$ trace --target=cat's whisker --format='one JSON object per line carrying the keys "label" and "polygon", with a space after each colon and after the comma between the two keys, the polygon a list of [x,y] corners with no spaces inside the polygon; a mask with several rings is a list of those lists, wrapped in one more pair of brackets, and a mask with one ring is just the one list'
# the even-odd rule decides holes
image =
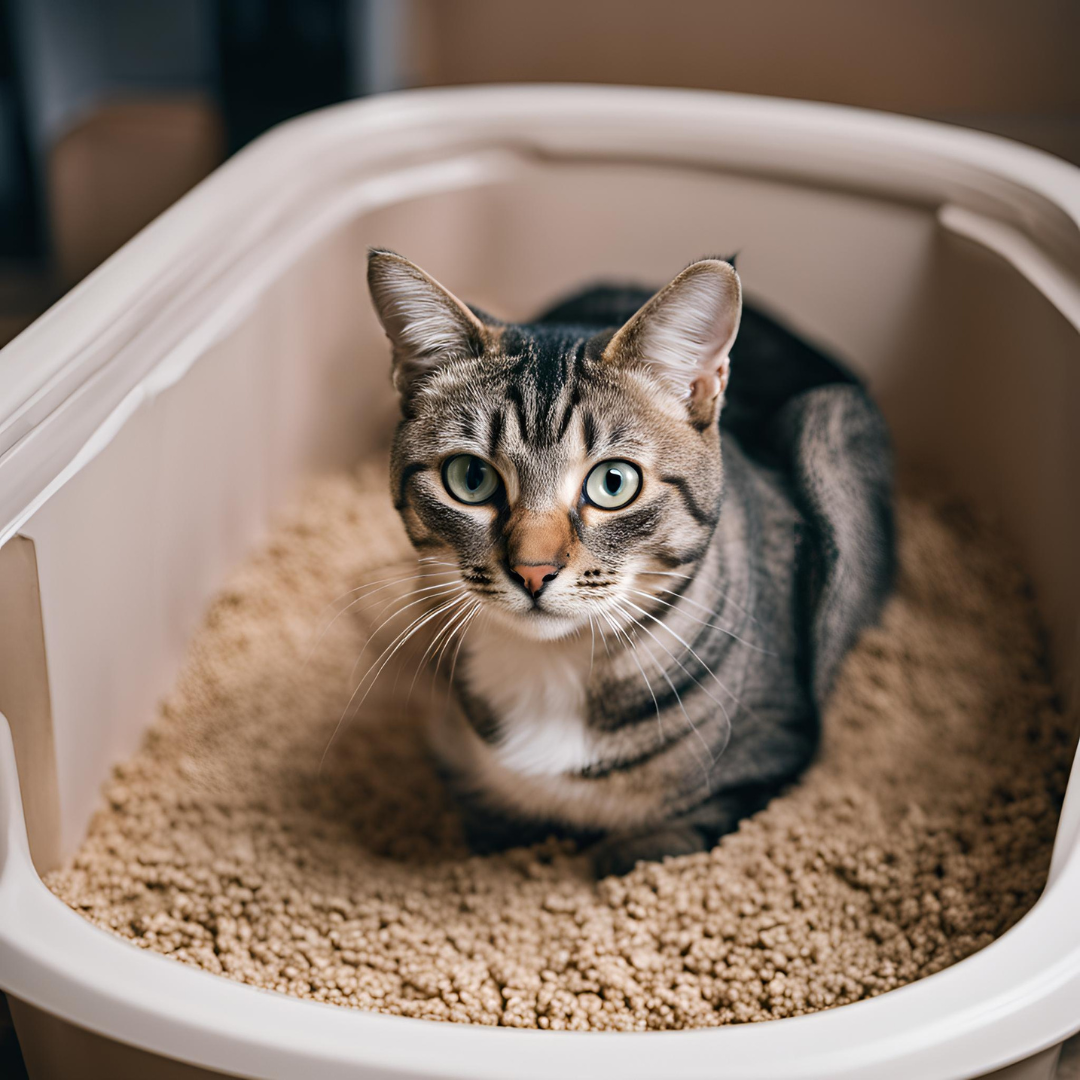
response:
{"label": "cat's whisker", "polygon": [[323,610],[345,597],[365,590],[372,589],[366,596],[371,596],[401,583],[414,580],[434,579],[440,577],[450,576],[454,571],[437,571],[432,573],[425,572],[404,574],[367,582],[342,594],[329,604],[325,605]]}
{"label": "cat's whisker", "polygon": [[354,713],[359,711],[374,685],[386,667],[400,649],[410,639],[425,625],[460,602],[461,598],[460,594],[445,601],[432,611],[420,614],[403,630],[393,640],[373,662],[360,680],[346,705],[344,716],[351,709],[354,699],[370,676],[371,681],[355,708]]}
{"label": "cat's whisker", "polygon": [[603,627],[598,620],[596,626],[600,634],[603,645],[604,645],[605,653],[610,660],[611,654],[605,633],[604,635]]}
{"label": "cat's whisker", "polygon": [[[413,637],[421,628],[440,616],[452,611],[464,601],[466,594],[463,592],[442,601],[437,607],[430,611],[424,612],[414,618],[407,627],[398,634],[369,667],[360,681],[358,688],[375,672],[367,691],[369,691],[388,664],[405,643]],[[363,699],[357,705],[362,705]]]}
{"label": "cat's whisker", "polygon": [[457,663],[466,636],[474,621],[478,618],[489,614],[482,603],[478,601],[476,606],[462,628],[452,659],[448,677],[447,693],[444,702],[444,710],[449,709],[450,699],[453,689]]}
{"label": "cat's whisker", "polygon": [[[463,609],[468,606],[469,597],[467,593],[455,598],[445,610],[446,618],[433,635],[430,643],[418,663],[405,703],[407,707],[411,700],[416,681],[428,658],[432,656],[443,636]],[[394,680],[392,692],[396,694],[401,675],[400,668]]]}
{"label": "cat's whisker", "polygon": [[[771,657],[777,655],[774,651],[765,649],[745,639],[730,629],[719,624],[700,619],[683,611],[679,611],[678,605],[663,599],[655,594],[642,590],[632,589],[631,592],[664,605],[671,609],[678,611],[681,616],[701,625],[720,631],[746,647]],[[709,612],[708,608],[691,600],[685,596],[681,596],[682,601],[692,605],[704,611]],[[670,592],[670,590],[661,590],[665,592]]]}
{"label": "cat's whisker", "polygon": [[[625,603],[642,615],[650,619],[676,639],[712,678],[721,689],[732,697],[735,702],[739,704],[737,697],[723,684],[708,665],[702,659],[688,642],[669,627],[666,623],[631,600],[626,599]],[[642,626],[645,631],[649,633],[646,627]]]}
{"label": "cat's whisker", "polygon": [[[454,654],[455,660],[466,629],[478,613],[482,606],[481,601],[474,601],[456,621],[450,632],[445,638],[435,659],[434,674],[437,677],[441,668],[442,662],[448,653],[451,645],[456,637],[458,642]],[[452,683],[452,672],[450,676]]]}
{"label": "cat's whisker", "polygon": [[[382,629],[409,609],[425,602],[438,600],[446,594],[443,590],[455,588],[463,588],[459,582],[448,582],[435,586],[426,588],[421,591],[428,592],[429,588],[441,590],[411,601],[393,612],[368,634],[359,654],[350,672],[350,682],[355,676],[357,667],[365,654],[369,645],[378,635]],[[400,602],[416,595],[419,590],[413,590],[391,602]],[[385,605],[375,617],[377,618],[386,610]]]}
{"label": "cat's whisker", "polygon": [[[743,709],[751,715],[755,715],[753,708],[747,705],[717,677],[715,673],[689,645],[661,620],[647,612],[642,612],[645,614],[678,640],[724,692],[730,696],[735,706]],[[694,676],[690,675],[706,695],[718,705],[727,715],[727,711],[723,704],[715,699],[705,686],[698,681]],[[650,634],[665,651],[689,674],[689,672],[669,650],[645,627],[641,626],[642,631]],[[728,717],[729,728],[730,730],[730,717]],[[767,655],[776,655],[774,652]]]}
{"label": "cat's whisker", "polygon": [[708,766],[698,754],[698,763],[702,769],[705,786],[707,791],[712,792],[712,769],[716,763],[716,756],[705,741],[697,727],[694,723],[687,710],[678,689],[664,667],[657,659],[650,649],[642,643],[642,646],[669,686],[689,728],[704,751],[709,760]]}
{"label": "cat's whisker", "polygon": [[[349,680],[350,684],[355,680],[357,671],[371,643],[376,640],[383,629],[410,608],[426,602],[440,603],[445,597],[445,593],[423,597],[408,604],[394,612],[381,622],[367,637],[350,671]],[[398,636],[407,632],[416,622],[424,617],[425,612],[421,612],[404,630],[400,631]],[[391,647],[398,638],[395,637],[387,648]],[[371,666],[378,663],[378,656]],[[357,688],[362,684],[362,678]]]}
{"label": "cat's whisker", "polygon": [[[668,684],[683,714],[689,729],[695,736],[707,755],[711,765],[715,765],[715,757],[693,722],[687,711],[677,688],[664,667],[648,647],[641,643],[649,658]],[[704,779],[707,789],[711,791],[712,780],[710,767],[699,757],[698,761],[702,769]],[[638,644],[631,639],[628,632],[623,628],[622,633],[636,655]],[[647,629],[641,626],[637,620],[630,618],[626,612],[619,612],[634,625],[648,633]],[[646,680],[652,693],[652,689],[635,654],[634,659]],[[663,728],[660,724],[660,735],[663,740]],[[659,708],[658,710],[658,723],[660,719]],[[655,694],[653,694],[654,704],[656,701]]]}
{"label": "cat's whisker", "polygon": [[[435,659],[437,653],[440,658],[447,643],[453,638],[459,618],[463,618],[473,610],[478,601],[472,600],[463,604],[460,611],[454,614],[433,637],[432,641],[421,660],[422,664]],[[435,673],[439,668],[436,663]]]}
{"label": "cat's whisker", "polygon": [[[647,647],[643,646],[650,657],[657,665],[675,697],[681,712],[689,728],[708,760],[708,765],[700,754],[695,755],[702,770],[704,785],[707,793],[711,793],[713,789],[713,773],[718,755],[709,746],[690,716],[682,699],[680,692],[666,672]],[[727,740],[725,736],[725,747]]]}
{"label": "cat's whisker", "polygon": [[654,690],[637,656],[637,646],[626,631],[618,626],[606,611],[600,610],[601,616],[607,620],[614,631],[617,637],[621,634],[629,647],[629,653],[638,668],[653,701],[656,712],[659,738],[662,744],[665,738],[663,727],[662,716],[658,700]]}
{"label": "cat's whisker", "polygon": [[[648,653],[674,694],[689,727],[703,747],[714,767],[718,754],[709,747],[687,711],[677,688],[664,667],[646,646]],[[726,723],[725,744],[718,753],[722,753],[730,736],[731,724],[730,717],[722,703],[713,697],[709,692],[669,650],[645,627],[637,621],[636,626],[643,631],[699,686],[708,698],[718,705],[724,715]],[[711,790],[712,783],[710,770],[703,765],[707,788]],[[710,671],[698,657],[698,661],[711,675]]]}
{"label": "cat's whisker", "polygon": [[643,569],[638,569],[633,572],[639,574],[647,574],[651,576],[671,577],[687,581],[698,581],[705,587],[721,595],[721,599],[727,599],[727,594],[722,585],[708,580],[702,572],[695,574],[688,574],[672,571],[662,571]]}
{"label": "cat's whisker", "polygon": [[[703,586],[718,594],[721,602],[730,603],[755,623],[759,622],[755,615],[736,600],[730,596],[730,589],[723,590],[720,585],[706,580],[702,581]],[[700,577],[700,575],[692,575],[668,571],[660,571],[640,569],[634,573],[677,578],[690,581]],[[663,590],[675,596],[681,596],[684,594],[671,590]]]}
{"label": "cat's whisker", "polygon": [[[442,662],[448,653],[452,642],[458,635],[463,634],[464,630],[479,612],[483,605],[481,601],[475,599],[457,620],[445,638],[435,658],[434,674],[438,675],[441,668]],[[458,636],[458,646],[462,638]]]}
{"label": "cat's whisker", "polygon": [[373,581],[367,581],[338,595],[323,605],[316,617],[316,621],[320,620],[326,611],[342,600],[366,589],[388,582],[392,585],[397,582],[413,579],[421,575],[413,574],[403,574],[377,579]]}
{"label": "cat's whisker", "polygon": [[[701,690],[705,696],[720,708],[725,718],[729,736],[731,727],[731,718],[725,705],[712,694],[709,690],[663,642],[646,626],[627,612],[622,611],[623,616],[630,619],[636,627],[651,638],[657,645]],[[714,673],[689,646],[683,643],[704,670],[714,679],[724,692],[729,694],[733,699],[736,705],[741,705],[737,697],[721,683]],[[655,620],[663,627],[673,633],[661,621]]]}
{"label": "cat's whisker", "polygon": [[[426,613],[416,617],[383,651],[376,659],[354,689],[340,716],[321,756],[316,776],[320,777],[328,753],[337,737],[357,695],[374,668],[384,656],[386,659],[376,673],[364,695],[358,703],[354,714],[358,713],[372,687],[389,661],[401,646],[430,619],[441,613],[446,608],[445,604],[430,613]],[[456,597],[446,603],[455,603]]]}
{"label": "cat's whisker", "polygon": [[[720,604],[731,604],[749,620],[760,626],[759,622],[753,612],[742,605],[730,595],[730,589],[721,593],[719,587],[710,583],[706,583],[708,587],[720,594],[718,600]],[[666,589],[660,590],[673,596],[680,597],[702,610],[709,611],[708,607],[690,599],[682,593]]]}
{"label": "cat's whisker", "polygon": [[[449,594],[446,590],[461,589],[461,583],[457,581],[443,583],[439,586],[416,590],[412,590],[383,604],[371,617],[371,621],[382,619],[369,637],[375,637],[404,612],[427,601],[437,601]],[[401,605],[382,618],[384,612],[396,604]]]}
{"label": "cat's whisker", "polygon": [[432,674],[437,677],[445,651],[458,631],[468,620],[480,605],[480,601],[473,599],[469,603],[470,597],[462,597],[461,609],[451,611],[444,624],[433,637],[432,641],[421,658],[409,689],[406,704],[411,700],[417,679],[424,668],[434,658],[435,662]]}
{"label": "cat's whisker", "polygon": [[[460,583],[460,580],[443,581],[432,585],[410,590],[398,596],[393,596],[385,602],[371,618],[377,619],[393,604],[410,597]],[[363,600],[370,599],[366,596]]]}
{"label": "cat's whisker", "polygon": [[369,582],[341,594],[322,608],[316,617],[317,621],[321,619],[325,611],[346,597],[380,584],[382,587],[362,597],[357,597],[336,614],[330,622],[321,632],[304,661],[303,670],[307,667],[318,648],[338,619],[357,604],[378,592],[397,584],[412,580],[418,580],[428,577],[447,576],[452,572],[444,571],[433,575],[417,574],[409,574],[398,577],[380,579],[374,582]]}

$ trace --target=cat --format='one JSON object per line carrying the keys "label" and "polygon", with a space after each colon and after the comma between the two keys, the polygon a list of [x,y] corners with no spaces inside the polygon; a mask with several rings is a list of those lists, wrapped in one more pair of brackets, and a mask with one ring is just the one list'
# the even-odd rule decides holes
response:
{"label": "cat", "polygon": [[431,731],[434,753],[458,800],[469,841],[476,851],[491,851],[560,834],[590,846],[597,875],[622,874],[641,861],[706,850],[798,777],[816,752],[820,716],[838,667],[862,629],[874,622],[891,587],[893,556],[891,443],[883,417],[855,376],[743,299],[740,277],[729,259],[695,261],[661,290],[599,285],[563,301],[525,325],[506,323],[464,303],[413,263],[387,249],[370,250],[369,293],[392,348],[392,380],[402,406],[391,454],[391,492],[409,538],[435,579],[426,620],[458,638],[452,677],[454,702]]}

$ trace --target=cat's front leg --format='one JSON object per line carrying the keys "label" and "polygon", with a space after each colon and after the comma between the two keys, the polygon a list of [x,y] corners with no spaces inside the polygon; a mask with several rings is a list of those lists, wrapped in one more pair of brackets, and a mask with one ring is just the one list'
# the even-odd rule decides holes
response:
{"label": "cat's front leg", "polygon": [[639,861],[662,861],[665,857],[691,854],[712,850],[723,836],[737,829],[741,821],[764,808],[772,797],[781,790],[783,784],[765,783],[748,785],[718,794],[679,816],[639,830],[611,833],[590,849],[594,870],[598,878],[628,873]]}
{"label": "cat's front leg", "polygon": [[495,812],[466,798],[459,800],[459,815],[466,844],[472,853],[478,855],[489,855],[505,851],[511,848],[529,846],[540,843],[552,836],[560,836],[560,830],[549,822],[528,820]]}
{"label": "cat's front leg", "polygon": [[597,878],[624,875],[633,869],[638,862],[660,861],[666,857],[704,852],[710,846],[702,832],[692,824],[664,823],[648,831],[611,834],[591,849],[592,865]]}

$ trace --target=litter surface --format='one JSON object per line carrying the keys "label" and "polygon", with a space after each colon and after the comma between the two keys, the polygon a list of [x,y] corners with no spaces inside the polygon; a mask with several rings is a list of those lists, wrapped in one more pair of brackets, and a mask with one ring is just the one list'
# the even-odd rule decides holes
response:
{"label": "litter surface", "polygon": [[999,937],[1034,905],[1045,881],[1073,745],[1044,669],[1038,624],[1025,578],[996,535],[946,499],[908,496],[899,503],[900,573],[881,626],[867,633],[846,664],[826,716],[821,754],[804,779],[707,854],[680,857],[595,884],[582,857],[557,842],[478,859],[464,850],[453,808],[425,753],[420,720],[446,693],[413,681],[415,660],[384,672],[358,714],[337,725],[376,648],[357,663],[368,630],[403,583],[348,594],[360,582],[388,578],[409,550],[388,499],[384,467],[373,462],[352,474],[319,479],[220,593],[192,643],[185,670],[137,756],[117,769],[79,853],[46,881],[76,912],[137,945],[239,981],[319,1001],[425,1019],[554,1029],[637,1030],[693,1028],[793,1016],[875,996],[953,964]]}

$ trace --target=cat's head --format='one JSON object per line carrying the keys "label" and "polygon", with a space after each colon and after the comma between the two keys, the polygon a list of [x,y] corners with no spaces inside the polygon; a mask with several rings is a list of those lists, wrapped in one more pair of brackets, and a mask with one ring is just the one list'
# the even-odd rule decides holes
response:
{"label": "cat's head", "polygon": [[390,251],[374,250],[369,255],[369,284],[379,318],[393,346],[393,381],[403,406],[392,454],[392,493],[412,542],[441,571],[447,564],[459,570],[464,585],[509,632],[534,639],[556,639],[589,627],[591,618],[600,630],[631,620],[644,601],[638,590],[678,586],[707,548],[721,508],[722,472],[717,418],[728,377],[729,353],[741,319],[739,276],[728,262],[710,259],[692,264],[617,329],[505,324],[470,308],[418,267]]}

